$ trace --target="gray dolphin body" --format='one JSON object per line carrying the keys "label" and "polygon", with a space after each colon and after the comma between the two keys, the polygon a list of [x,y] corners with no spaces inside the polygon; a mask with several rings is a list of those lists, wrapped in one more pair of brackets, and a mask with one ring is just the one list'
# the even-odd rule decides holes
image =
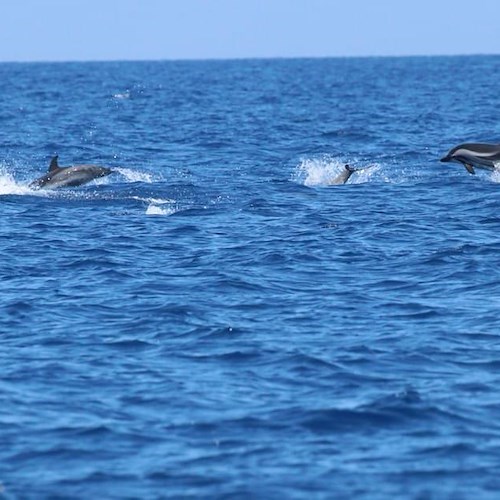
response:
{"label": "gray dolphin body", "polygon": [[353,173],[357,171],[357,169],[355,169],[349,166],[350,165],[345,165],[344,168],[341,173],[331,180],[328,184],[329,185],[336,185],[345,184],[349,179]]}
{"label": "gray dolphin body", "polygon": [[76,187],[87,183],[95,179],[106,176],[112,173],[111,169],[94,165],[76,165],[68,167],[59,167],[58,162],[58,156],[54,156],[51,161],[47,174],[37,179],[30,183],[31,188],[55,189],[63,187]]}
{"label": "gray dolphin body", "polygon": [[445,157],[440,159],[441,162],[455,162],[463,164],[469,173],[475,174],[474,166],[478,168],[489,170],[495,170],[496,166],[500,161],[500,145],[495,144],[469,143],[465,143],[457,146],[450,150]]}

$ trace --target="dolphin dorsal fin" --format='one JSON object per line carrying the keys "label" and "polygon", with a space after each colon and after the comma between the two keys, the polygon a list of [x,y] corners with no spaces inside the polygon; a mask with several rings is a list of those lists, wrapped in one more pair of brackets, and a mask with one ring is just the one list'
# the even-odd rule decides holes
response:
{"label": "dolphin dorsal fin", "polygon": [[51,160],[48,171],[51,172],[60,168],[58,165],[58,157],[56,154]]}

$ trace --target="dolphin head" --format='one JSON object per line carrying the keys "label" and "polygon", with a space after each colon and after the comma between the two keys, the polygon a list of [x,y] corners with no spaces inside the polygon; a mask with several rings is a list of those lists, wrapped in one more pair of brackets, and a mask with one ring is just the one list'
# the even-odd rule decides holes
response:
{"label": "dolphin head", "polygon": [[469,157],[471,154],[470,150],[465,146],[469,145],[460,145],[451,149],[445,156],[440,159],[440,162],[454,162],[463,164],[466,163],[470,163],[470,159]]}
{"label": "dolphin head", "polygon": [[462,149],[460,145],[449,150],[447,154],[439,160],[441,161],[439,162],[456,162],[461,163],[461,162],[456,153],[460,150]]}
{"label": "dolphin head", "polygon": [[479,145],[473,144],[461,144],[451,149],[444,157],[440,159],[440,162],[453,162],[457,163],[462,164],[469,173],[474,175],[475,172],[473,164],[477,164],[477,159],[474,153],[474,148]]}

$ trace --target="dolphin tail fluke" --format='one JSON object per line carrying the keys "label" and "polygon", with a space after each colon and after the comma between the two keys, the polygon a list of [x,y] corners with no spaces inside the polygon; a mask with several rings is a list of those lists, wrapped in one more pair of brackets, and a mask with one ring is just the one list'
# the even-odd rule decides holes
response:
{"label": "dolphin tail fluke", "polygon": [[59,169],[58,162],[58,157],[56,154],[51,160],[50,165],[48,171],[51,172]]}

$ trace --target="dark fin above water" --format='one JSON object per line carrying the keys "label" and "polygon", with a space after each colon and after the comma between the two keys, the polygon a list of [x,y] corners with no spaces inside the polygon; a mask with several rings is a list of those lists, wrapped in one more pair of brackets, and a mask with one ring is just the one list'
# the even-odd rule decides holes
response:
{"label": "dark fin above water", "polygon": [[466,169],[470,174],[474,175],[475,173],[474,167],[470,164],[466,163],[464,163],[464,165]]}
{"label": "dark fin above water", "polygon": [[57,155],[53,157],[50,163],[50,165],[48,171],[51,172],[59,169],[58,162],[58,157]]}
{"label": "dark fin above water", "polygon": [[346,172],[345,173],[345,177],[346,178],[342,179],[342,183],[344,184],[348,181],[351,176],[356,170],[357,169],[350,167],[347,163],[344,167]]}

